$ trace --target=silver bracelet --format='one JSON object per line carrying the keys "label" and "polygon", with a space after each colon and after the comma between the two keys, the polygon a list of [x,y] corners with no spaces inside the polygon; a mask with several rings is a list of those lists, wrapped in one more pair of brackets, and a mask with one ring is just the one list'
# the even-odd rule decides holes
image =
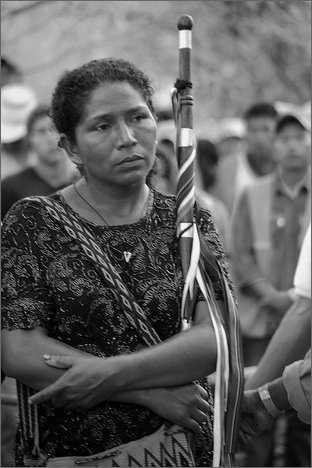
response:
{"label": "silver bracelet", "polygon": [[266,384],[258,388],[258,392],[262,402],[265,408],[270,415],[274,418],[276,418],[280,413],[281,415],[282,411],[278,409],[272,399],[268,389],[268,385]]}

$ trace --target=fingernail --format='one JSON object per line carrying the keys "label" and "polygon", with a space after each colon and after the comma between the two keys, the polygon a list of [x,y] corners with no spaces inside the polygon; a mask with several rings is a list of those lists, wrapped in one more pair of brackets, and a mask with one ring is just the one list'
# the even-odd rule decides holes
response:
{"label": "fingernail", "polygon": [[52,356],[48,354],[44,354],[43,357],[45,360],[50,360]]}

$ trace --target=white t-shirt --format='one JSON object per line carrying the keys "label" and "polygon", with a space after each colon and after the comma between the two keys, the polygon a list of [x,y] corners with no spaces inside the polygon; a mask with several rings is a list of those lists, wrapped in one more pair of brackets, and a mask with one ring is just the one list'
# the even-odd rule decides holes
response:
{"label": "white t-shirt", "polygon": [[305,236],[302,246],[294,278],[294,292],[302,297],[311,298],[311,222]]}

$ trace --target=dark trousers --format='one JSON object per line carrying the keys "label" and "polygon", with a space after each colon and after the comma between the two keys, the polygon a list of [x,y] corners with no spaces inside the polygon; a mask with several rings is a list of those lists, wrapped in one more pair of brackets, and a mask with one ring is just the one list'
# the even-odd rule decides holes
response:
{"label": "dark trousers", "polygon": [[285,463],[285,467],[311,467],[311,426],[302,422],[302,421],[298,419],[296,412],[294,410],[287,412],[286,446]]}

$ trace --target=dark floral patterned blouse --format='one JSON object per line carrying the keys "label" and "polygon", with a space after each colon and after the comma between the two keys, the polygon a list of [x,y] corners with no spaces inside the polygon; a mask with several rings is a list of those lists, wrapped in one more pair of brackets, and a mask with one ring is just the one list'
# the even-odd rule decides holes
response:
{"label": "dark floral patterned blouse", "polygon": [[[79,247],[47,212],[37,200],[29,198],[18,202],[8,213],[3,223],[2,240],[2,326],[7,329],[33,329],[39,326],[45,327],[51,337],[79,349],[100,357],[106,357],[131,353],[143,349],[146,345],[137,332],[126,319],[110,288],[102,282],[94,267],[81,251]],[[180,309],[182,286],[181,267],[175,230],[176,208],[175,197],[162,194],[151,189],[145,217],[133,224],[118,226],[98,226],[76,215],[80,222],[87,226],[101,245],[106,248],[112,262],[150,320],[163,341],[180,331]],[[142,406],[124,403],[104,402],[93,408],[82,412],[70,410],[55,409],[49,401],[39,405],[40,448],[50,457],[94,454],[152,433],[164,422],[162,418]],[[211,249],[228,279],[228,272],[225,257],[210,212],[200,210],[199,225]],[[212,438],[209,428],[198,444],[197,465],[204,466],[211,465]],[[52,197],[73,213],[60,193]],[[216,296],[221,294],[221,286],[215,283]],[[124,252],[132,252],[130,260],[126,262]],[[19,467],[23,461],[17,459]]]}

